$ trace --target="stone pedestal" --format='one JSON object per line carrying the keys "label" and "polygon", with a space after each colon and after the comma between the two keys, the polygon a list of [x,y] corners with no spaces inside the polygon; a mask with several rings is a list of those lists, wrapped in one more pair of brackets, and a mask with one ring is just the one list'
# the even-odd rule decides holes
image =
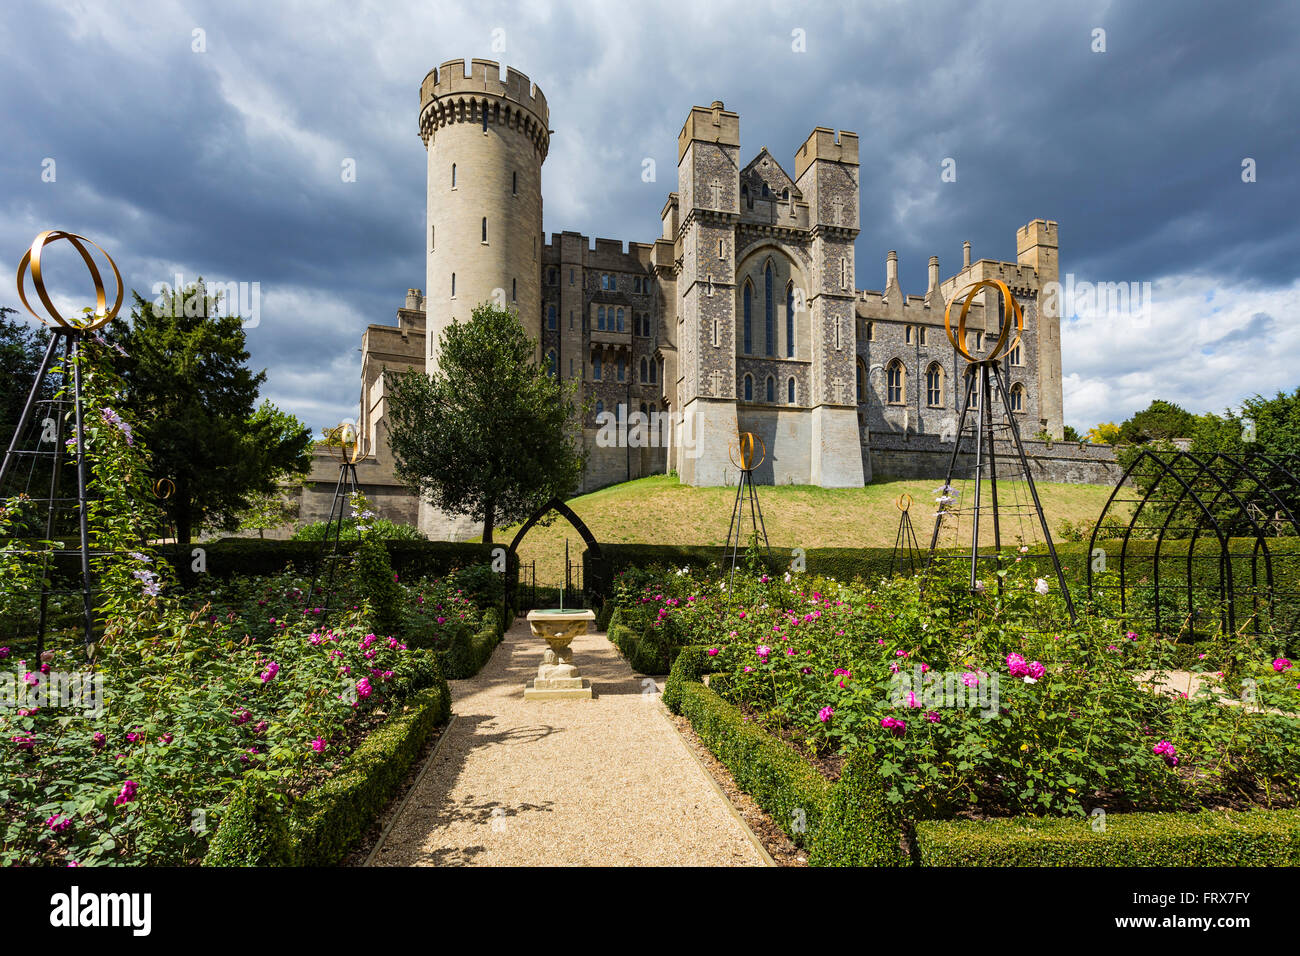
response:
{"label": "stone pedestal", "polygon": [[586,632],[588,622],[596,616],[589,610],[562,611],[558,610],[533,610],[527,616],[533,635],[544,639],[548,646],[535,679],[524,689],[525,700],[578,699],[592,699],[591,686],[580,676],[577,668],[572,662],[571,642],[578,635]]}

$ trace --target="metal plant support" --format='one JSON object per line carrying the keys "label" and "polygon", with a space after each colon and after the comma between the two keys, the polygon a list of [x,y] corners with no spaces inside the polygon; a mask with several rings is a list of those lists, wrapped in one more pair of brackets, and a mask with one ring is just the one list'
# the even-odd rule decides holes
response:
{"label": "metal plant support", "polygon": [[[25,310],[52,331],[48,344],[0,468],[0,494],[10,495],[6,483],[26,472],[25,495],[45,514],[44,540],[52,543],[60,531],[58,517],[76,513],[77,548],[44,546],[24,553],[39,554],[41,583],[36,639],[36,656],[44,650],[51,594],[81,595],[83,641],[88,653],[94,643],[94,586],[90,564],[92,554],[88,522],[87,470],[80,358],[85,337],[106,326],[118,314],[125,293],[116,262],[99,246],[85,237],[61,230],[47,230],[38,235],[19,263],[16,284],[19,298]],[[59,313],[46,290],[41,259],[48,243],[65,240],[77,250],[90,273],[95,289],[95,308],[81,318],[67,318]],[[80,576],[80,588],[52,588],[50,566],[64,556],[77,556]],[[118,292],[109,308],[101,273],[87,246],[97,250],[112,270]],[[41,399],[42,385],[61,352],[62,384],[53,398]],[[40,463],[48,465],[49,477],[46,493],[41,499],[30,494]],[[46,315],[38,314],[27,298],[25,283],[29,269],[33,286]],[[75,475],[75,496],[64,490],[64,465],[71,464]],[[65,438],[68,418],[72,418],[72,437]],[[0,582],[0,593],[7,589],[7,582]]]}
{"label": "metal plant support", "polygon": [[[327,432],[327,446],[339,461],[339,473],[318,557],[313,570],[313,577],[307,595],[307,606],[319,606],[321,610],[319,619],[323,622],[333,608],[334,584],[337,568],[343,556],[339,552],[342,531],[352,499],[360,491],[356,465],[368,455],[363,439],[351,423],[342,423]],[[323,574],[325,578],[321,605],[314,605],[317,585]]]}
{"label": "metal plant support", "polygon": [[728,449],[729,458],[740,471],[736,496],[730,521],[727,540],[724,549],[724,569],[729,562],[730,568],[730,587],[734,588],[735,573],[744,534],[744,508],[748,506],[752,541],[760,537],[770,562],[772,555],[752,472],[762,464],[766,456],[766,448],[761,438],[748,431],[739,435],[736,443],[731,444]]}
{"label": "metal plant support", "polygon": [[913,574],[921,567],[920,550],[910,513],[910,508],[913,502],[911,495],[903,493],[894,501],[900,512],[900,519],[891,559],[891,572]]}
{"label": "metal plant support", "polygon": [[[928,568],[935,564],[941,529],[946,518],[969,514],[972,523],[969,563],[969,586],[973,592],[980,589],[979,563],[990,562],[996,571],[1002,566],[1003,520],[1011,512],[1029,515],[1041,530],[1060,590],[1072,620],[1077,615],[1040,501],[1009,397],[1010,391],[998,361],[1017,347],[1024,327],[1023,311],[1007,285],[999,280],[979,280],[962,289],[948,304],[944,318],[945,332],[954,349],[966,360],[967,399],[962,404],[930,544]],[[968,349],[966,322],[974,297],[986,289],[999,293],[999,335],[987,355],[973,355]],[[973,440],[973,502],[968,509],[953,505],[953,485],[967,433],[967,422],[973,410],[974,423],[968,438]],[[1009,509],[999,498],[999,438],[1012,449],[1013,455],[1002,454],[1002,479],[1024,480],[1032,501]],[[987,514],[992,522],[992,552],[981,554],[981,518]],[[962,303],[955,332],[952,326],[951,310],[959,298]],[[983,485],[988,482],[989,502],[983,501]],[[995,410],[995,396],[1001,409]]]}

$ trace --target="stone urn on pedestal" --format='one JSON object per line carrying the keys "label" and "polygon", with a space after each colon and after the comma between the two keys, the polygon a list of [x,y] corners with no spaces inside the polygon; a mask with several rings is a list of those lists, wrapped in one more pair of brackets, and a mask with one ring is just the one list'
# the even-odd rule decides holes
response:
{"label": "stone urn on pedestal", "polygon": [[571,643],[575,637],[586,632],[588,622],[595,619],[594,612],[587,610],[542,609],[530,611],[527,616],[533,635],[545,640],[548,646],[537,674],[531,685],[524,688],[525,700],[576,699],[592,699],[591,686],[579,674],[577,667],[573,664]]}

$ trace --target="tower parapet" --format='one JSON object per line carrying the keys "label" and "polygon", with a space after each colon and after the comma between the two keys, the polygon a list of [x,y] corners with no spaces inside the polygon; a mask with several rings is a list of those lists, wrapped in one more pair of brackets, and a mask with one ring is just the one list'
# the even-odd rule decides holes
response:
{"label": "tower parapet", "polygon": [[499,123],[519,129],[533,142],[539,153],[539,162],[544,161],[549,148],[549,109],[544,94],[526,75],[506,66],[503,80],[501,64],[491,60],[473,59],[467,76],[463,60],[451,60],[430,71],[421,84],[419,130],[426,147],[440,128],[455,123],[482,123],[483,114],[487,114],[489,123]]}

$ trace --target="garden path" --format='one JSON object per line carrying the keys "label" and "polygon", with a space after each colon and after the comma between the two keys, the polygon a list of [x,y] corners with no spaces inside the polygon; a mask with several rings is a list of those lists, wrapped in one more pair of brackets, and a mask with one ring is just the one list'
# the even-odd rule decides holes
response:
{"label": "garden path", "polygon": [[766,865],[771,861],[667,719],[655,681],[634,673],[603,633],[589,633],[574,640],[574,661],[595,690],[594,700],[523,701],[523,687],[535,674],[546,645],[531,635],[526,621],[519,617],[476,678],[451,682],[454,719],[369,863],[384,866],[533,865]]}

